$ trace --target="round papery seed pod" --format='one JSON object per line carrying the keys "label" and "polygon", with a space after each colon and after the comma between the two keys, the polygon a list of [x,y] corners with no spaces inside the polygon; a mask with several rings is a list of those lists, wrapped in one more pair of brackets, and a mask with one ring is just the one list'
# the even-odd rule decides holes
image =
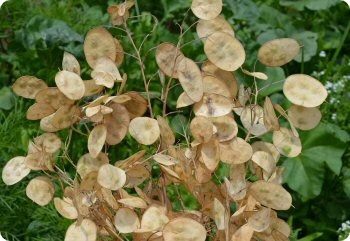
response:
{"label": "round papery seed pod", "polygon": [[229,71],[234,71],[241,67],[245,60],[246,56],[244,48],[242,44],[235,38],[231,35],[224,32],[215,32],[207,38],[204,47],[204,51],[210,61],[218,67],[224,70]]}
{"label": "round papery seed pod", "polygon": [[179,217],[169,221],[169,223],[165,225],[164,229],[163,230],[163,235],[164,241],[176,241],[180,240],[185,241],[204,241],[206,238],[206,230],[203,225],[196,221],[192,219],[183,217]]}
{"label": "round papery seed pod", "polygon": [[316,107],[320,105],[324,102],[328,95],[327,91],[323,85],[319,81],[312,77],[304,74],[295,74],[288,77],[285,81],[283,87],[283,91],[288,100],[294,104],[297,105],[309,108]]}
{"label": "round papery seed pod", "polygon": [[114,224],[117,229],[120,233],[131,233],[133,232],[140,227],[140,223],[139,219],[137,215],[132,209],[126,208],[120,208],[116,213],[115,217],[114,218]]}
{"label": "round papery seed pod", "polygon": [[44,206],[48,204],[52,199],[55,191],[54,186],[52,182],[48,177],[44,176],[40,176],[31,180],[28,184],[26,188],[26,194],[29,199],[41,206]]}
{"label": "round papery seed pod", "polygon": [[123,187],[126,181],[126,176],[125,171],[119,168],[109,164],[103,164],[99,169],[97,178],[97,182],[103,187],[112,190],[117,190]]}
{"label": "round papery seed pod", "polygon": [[115,41],[113,37],[106,29],[101,27],[97,27],[90,30],[87,34],[84,43],[84,51],[86,59],[86,60],[91,68],[94,68],[97,60],[101,57],[107,57],[113,61],[115,61],[116,55],[116,48]]}
{"label": "round papery seed pod", "polygon": [[150,145],[152,144],[158,139],[160,135],[160,131],[157,120],[147,117],[135,117],[130,123],[129,128],[129,132],[132,137],[136,139],[137,142],[144,145]]}
{"label": "round papery seed pod", "polygon": [[316,127],[319,123],[322,117],[322,113],[321,112],[317,107],[309,108],[304,107],[295,105],[292,105],[288,110],[288,116],[295,127],[300,129],[303,130],[310,130]]}
{"label": "round papery seed pod", "polygon": [[75,222],[69,226],[66,233],[64,241],[96,241],[97,235],[97,227],[95,223],[89,219],[83,219],[79,226],[77,222]]}
{"label": "round papery seed pod", "polygon": [[2,171],[2,178],[3,182],[7,185],[13,185],[19,182],[20,181],[29,174],[31,169],[29,168],[25,165],[25,157],[21,156],[17,156],[8,161],[4,167]]}
{"label": "round papery seed pod", "polygon": [[290,38],[281,38],[279,39],[275,39],[267,42],[259,49],[258,54],[258,58],[261,63],[267,66],[276,67],[281,66],[289,62],[295,58],[298,55],[300,47],[299,43],[295,40]]}
{"label": "round papery seed pod", "polygon": [[222,9],[222,0],[193,0],[192,2],[191,9],[195,16],[196,16],[201,19],[208,20],[214,19],[215,18],[221,13]]}

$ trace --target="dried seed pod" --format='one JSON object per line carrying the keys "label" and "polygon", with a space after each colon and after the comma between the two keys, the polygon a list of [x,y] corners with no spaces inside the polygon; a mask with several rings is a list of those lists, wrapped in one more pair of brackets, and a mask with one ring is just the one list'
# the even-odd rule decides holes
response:
{"label": "dried seed pod", "polygon": [[85,91],[85,86],[83,81],[80,76],[75,73],[64,70],[58,72],[55,77],[55,82],[60,91],[68,98],[72,100],[77,100],[81,99],[84,95]]}
{"label": "dried seed pod", "polygon": [[69,127],[79,120],[79,119],[81,112],[79,107],[75,105],[71,106],[63,106],[58,109],[53,115],[51,119],[51,125],[59,130],[61,130]]}
{"label": "dried seed pod", "polygon": [[177,69],[178,74],[178,78],[184,90],[187,94],[193,101],[197,102],[201,100],[203,95],[203,82],[201,72],[199,68],[196,63],[192,60],[188,58],[184,57],[179,62]]}
{"label": "dried seed pod", "polygon": [[74,100],[68,99],[58,88],[54,87],[50,87],[42,90],[38,92],[35,98],[38,103],[43,103],[47,104],[51,106],[56,110],[63,106],[69,105],[73,105],[74,104]]}
{"label": "dried seed pod", "polygon": [[276,67],[281,66],[289,62],[295,58],[298,55],[300,47],[298,42],[296,40],[289,38],[281,38],[279,39],[275,39],[267,42],[259,49],[258,56],[259,61],[263,64],[267,66]]}
{"label": "dried seed pod", "polygon": [[194,111],[197,116],[212,117],[217,117],[226,115],[231,112],[233,105],[232,101],[229,99],[223,96],[214,94],[204,94],[202,100],[199,102],[195,103],[194,107]]}
{"label": "dried seed pod", "polygon": [[29,120],[38,120],[43,118],[52,114],[56,111],[52,106],[45,103],[34,103],[32,106],[31,105],[27,111],[26,118]]}
{"label": "dried seed pod", "polygon": [[207,37],[216,32],[224,32],[229,34],[235,38],[235,34],[231,26],[226,20],[224,17],[219,15],[215,18],[210,20],[206,20],[200,19],[198,22],[196,29],[199,38],[205,41]]}
{"label": "dried seed pod", "polygon": [[283,87],[283,91],[288,100],[294,104],[297,105],[309,108],[316,107],[322,104],[326,99],[328,94],[326,89],[319,81],[312,77],[304,74],[295,74],[288,77],[285,81]]}
{"label": "dried seed pod", "polygon": [[262,232],[266,230],[270,225],[271,218],[270,217],[270,213],[271,209],[262,207],[261,210],[257,211],[254,215],[248,218],[248,224],[254,231],[258,232]]}
{"label": "dried seed pod", "polygon": [[78,212],[74,205],[72,200],[69,198],[65,198],[61,199],[56,197],[55,199],[54,197],[54,205],[56,209],[60,214],[62,216],[65,218],[70,219],[77,219],[78,217]]}
{"label": "dried seed pod", "polygon": [[114,38],[114,40],[116,48],[116,53],[115,62],[117,66],[121,65],[123,63],[124,57],[124,51],[123,47],[119,41],[118,39]]}
{"label": "dried seed pod", "polygon": [[266,142],[260,141],[256,141],[258,142],[255,142],[251,145],[254,153],[260,151],[266,152],[270,154],[271,154],[275,161],[277,163],[280,157],[280,154],[277,149],[273,144]]}
{"label": "dried seed pod", "polygon": [[84,51],[87,63],[88,63],[91,68],[94,68],[97,61],[100,57],[107,57],[111,59],[113,61],[115,61],[116,55],[116,47],[115,42],[113,37],[106,29],[101,27],[97,27],[90,30],[87,34],[84,43]]}
{"label": "dried seed pod", "polygon": [[145,211],[142,217],[141,222],[141,230],[138,232],[149,232],[158,231],[162,230],[164,225],[169,222],[169,218],[166,215],[166,208],[161,206],[152,205]]}
{"label": "dried seed pod", "polygon": [[68,227],[64,241],[96,241],[97,237],[97,227],[95,223],[89,219],[83,219],[79,225],[76,221]]}
{"label": "dried seed pod", "polygon": [[175,142],[175,137],[173,132],[166,120],[166,119],[160,116],[157,116],[157,121],[160,129],[160,133],[162,141],[167,145],[173,145]]}
{"label": "dried seed pod", "polygon": [[241,138],[238,137],[226,142],[220,142],[220,160],[226,163],[231,164],[239,164],[247,162],[252,156],[253,152],[252,151],[252,147],[246,141]]}
{"label": "dried seed pod", "polygon": [[38,152],[37,152],[30,154],[27,155],[25,161],[25,165],[32,170],[47,170],[54,171],[53,168],[54,165],[53,154],[40,151]]}
{"label": "dried seed pod", "polygon": [[203,225],[196,221],[192,219],[183,217],[179,217],[171,220],[165,226],[163,230],[163,235],[164,241],[175,241],[179,240],[186,241],[204,241],[206,238],[206,230]]}
{"label": "dried seed pod", "polygon": [[28,168],[25,164],[25,157],[21,156],[17,156],[8,161],[4,167],[2,171],[2,178],[3,182],[7,185],[13,185],[19,182],[20,181],[30,173],[30,168]]}
{"label": "dried seed pod", "polygon": [[95,80],[91,79],[93,80],[89,80],[83,81],[84,83],[85,88],[84,97],[91,96],[95,95],[103,91],[104,87],[105,86],[99,85],[98,86],[95,82]]}
{"label": "dried seed pod", "polygon": [[229,141],[230,140],[237,136],[238,131],[238,127],[236,122],[233,117],[229,115],[228,115],[223,116],[210,118],[211,121],[217,130],[215,134],[216,138],[221,142]]}
{"label": "dried seed pod", "polygon": [[256,136],[259,136],[267,132],[267,130],[264,124],[264,113],[263,108],[257,105],[251,105],[245,107],[242,112],[240,118],[243,125],[250,133]]}
{"label": "dried seed pod", "polygon": [[104,125],[105,125],[107,129],[107,133],[106,142],[110,145],[115,145],[119,143],[123,140],[126,135],[128,131],[130,120],[129,114],[128,111],[123,105],[115,103],[113,103],[108,106],[113,109],[112,113],[104,116]]}
{"label": "dried seed pod", "polygon": [[122,204],[131,208],[139,208],[144,209],[148,207],[147,203],[141,198],[137,197],[131,197],[127,198],[123,198],[118,200],[118,202]]}
{"label": "dried seed pod", "polygon": [[122,169],[127,169],[133,166],[133,165],[137,165],[137,162],[141,160],[143,160],[142,159],[146,152],[145,150],[142,150],[138,152],[127,158],[127,159],[116,162],[115,165],[116,166]]}
{"label": "dried seed pod", "polygon": [[295,127],[300,129],[303,130],[310,130],[316,127],[319,123],[322,117],[322,114],[320,110],[316,107],[311,108],[307,108],[302,106],[292,105],[288,110],[288,116]]}
{"label": "dried seed pod", "polygon": [[258,202],[267,207],[277,210],[287,210],[291,207],[292,203],[292,198],[290,194],[280,185],[274,183],[270,183],[265,181],[259,180],[261,181],[254,182],[249,188],[249,192]]}
{"label": "dried seed pod", "polygon": [[104,164],[108,164],[109,162],[109,160],[106,154],[102,153],[101,153],[95,158],[94,158],[89,154],[91,153],[86,153],[88,154],[84,154],[78,161],[77,166],[77,173],[79,174],[82,179],[88,174],[91,172],[98,171],[101,165],[102,166]]}
{"label": "dried seed pod", "polygon": [[54,153],[61,148],[61,141],[59,137],[55,134],[51,133],[45,133],[35,138],[34,141],[35,145],[40,147],[43,151],[50,153]]}
{"label": "dried seed pod", "polygon": [[134,118],[143,116],[144,114],[147,110],[147,106],[148,106],[147,102],[144,97],[142,97],[139,93],[131,91],[131,92],[126,93],[131,99],[123,104],[129,113],[130,119],[134,119]]}
{"label": "dried seed pod", "polygon": [[126,208],[122,208],[118,209],[114,218],[114,224],[117,230],[121,233],[131,233],[133,232],[140,227],[140,223],[139,219],[137,215],[132,209]]}
{"label": "dried seed pod", "polygon": [[195,16],[196,16],[201,19],[208,20],[210,20],[215,18],[221,13],[222,9],[222,4],[223,6],[222,0],[193,0],[192,2],[191,9]]}
{"label": "dried seed pod", "polygon": [[54,113],[50,115],[41,119],[40,122],[40,129],[46,132],[55,132],[59,130],[59,128],[58,128],[54,126],[53,126],[52,122],[53,118],[55,115],[55,113]]}
{"label": "dried seed pod", "polygon": [[97,178],[97,182],[103,187],[112,190],[117,190],[123,187],[126,181],[126,176],[125,171],[119,168],[109,164],[103,164],[99,169]]}
{"label": "dried seed pod", "polygon": [[126,174],[127,178],[125,186],[127,188],[135,188],[141,184],[147,179],[150,177],[150,172],[146,167],[139,165],[135,166],[128,170]]}
{"label": "dried seed pod", "polygon": [[213,135],[213,125],[209,118],[208,118],[201,116],[197,116],[191,120],[190,129],[192,134],[196,141],[197,141],[200,143],[205,143],[211,140],[211,139]]}
{"label": "dried seed pod", "polygon": [[107,57],[100,57],[100,58],[96,60],[94,69],[91,73],[91,77],[94,79],[96,84],[104,86],[108,88],[112,88],[114,86],[114,82],[116,81],[120,82],[123,80],[116,65],[114,61]]}
{"label": "dried seed pod", "polygon": [[261,151],[256,151],[258,152],[254,152],[251,159],[255,163],[264,170],[267,174],[268,178],[271,176],[274,171],[276,167],[276,163],[275,160],[271,154],[267,152]]}
{"label": "dried seed pod", "polygon": [[247,224],[246,224],[242,226],[232,235],[231,240],[232,241],[250,241],[253,236],[254,230]]}
{"label": "dried seed pod", "polygon": [[154,155],[153,158],[155,161],[162,165],[167,166],[171,166],[179,163],[180,162],[176,159],[168,155],[166,155],[158,153],[159,154]]}
{"label": "dried seed pod", "polygon": [[224,70],[229,71],[234,71],[241,67],[245,60],[245,51],[243,45],[236,39],[229,34],[222,32],[216,32],[208,37],[206,43],[205,41],[204,50],[209,60],[218,67]]}
{"label": "dried seed pod", "polygon": [[241,69],[244,74],[251,76],[255,78],[257,78],[263,80],[267,80],[268,78],[268,77],[265,73],[259,72],[251,72],[242,68],[243,69]]}
{"label": "dried seed pod", "polygon": [[226,217],[226,210],[222,203],[216,198],[214,198],[213,207],[214,215],[214,220],[218,230],[225,230],[226,226],[225,215]]}
{"label": "dried seed pod", "polygon": [[158,65],[162,72],[163,72],[170,77],[174,78],[178,78],[178,67],[180,62],[184,57],[184,56],[180,49],[178,48],[174,45],[170,43],[162,43],[157,47],[156,54],[156,61]]}
{"label": "dried seed pod", "polygon": [[231,98],[231,94],[229,90],[227,85],[220,79],[214,76],[208,75],[203,78],[203,89],[204,93],[211,94],[215,94],[223,96],[229,98]]}
{"label": "dried seed pod", "polygon": [[276,131],[280,128],[278,119],[274,110],[274,108],[271,101],[269,97],[266,97],[265,100],[264,105],[263,116],[264,124],[267,130],[272,130]]}
{"label": "dried seed pod", "polygon": [[212,75],[218,78],[226,84],[230,92],[231,96],[232,97],[236,97],[236,96],[238,92],[238,85],[237,80],[233,74],[232,72],[226,71],[219,68],[211,62],[210,61],[206,61],[202,66],[202,71],[203,71],[205,75]]}
{"label": "dried seed pod", "polygon": [[129,10],[134,4],[134,0],[128,0],[126,1],[121,3],[117,5],[112,5],[108,7],[107,11],[109,14],[111,19],[112,25],[122,25],[129,17]]}
{"label": "dried seed pod", "polygon": [[145,145],[149,145],[153,144],[159,137],[160,135],[160,130],[158,124],[158,122],[154,119],[147,117],[135,117],[130,123],[129,127],[129,131],[130,135],[134,138],[141,144]]}
{"label": "dried seed pod", "polygon": [[102,149],[105,143],[107,135],[107,129],[105,125],[104,124],[100,124],[100,125],[95,126],[91,132],[90,133],[88,140],[88,146],[89,152],[93,158],[96,158],[98,156]]}
{"label": "dried seed pod", "polygon": [[103,199],[109,206],[110,207],[115,210],[117,210],[119,207],[119,205],[116,200],[111,190],[101,187],[100,192],[101,190],[102,197]]}
{"label": "dried seed pod", "polygon": [[27,197],[37,204],[41,206],[44,206],[48,204],[52,200],[55,191],[54,186],[52,182],[48,177],[44,176],[40,176],[31,180],[28,184],[26,188],[26,193]]}
{"label": "dried seed pod", "polygon": [[180,108],[185,107],[191,105],[195,103],[187,94],[188,93],[184,92],[178,97],[177,102],[176,108]]}
{"label": "dried seed pod", "polygon": [[16,80],[12,87],[14,92],[19,96],[30,99],[35,99],[36,96],[38,92],[49,87],[47,85],[44,81],[33,76],[22,76]]}
{"label": "dried seed pod", "polygon": [[206,167],[207,168],[212,172],[215,170],[219,163],[220,159],[220,149],[218,141],[214,138],[213,137],[210,141],[201,145],[201,157]]}
{"label": "dried seed pod", "polygon": [[80,65],[76,58],[71,53],[65,52],[64,52],[62,64],[62,69],[67,71],[72,72],[80,76]]}
{"label": "dried seed pod", "polygon": [[292,158],[297,156],[301,153],[302,147],[300,139],[293,134],[292,131],[286,128],[280,128],[280,130],[278,131],[274,131],[273,134],[273,143],[279,152],[280,153],[285,156]]}

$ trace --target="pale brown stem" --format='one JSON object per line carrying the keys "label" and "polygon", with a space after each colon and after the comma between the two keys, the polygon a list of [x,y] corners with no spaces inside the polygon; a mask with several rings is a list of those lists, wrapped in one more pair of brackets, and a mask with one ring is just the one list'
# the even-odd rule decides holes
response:
{"label": "pale brown stem", "polygon": [[145,88],[147,95],[148,106],[150,113],[151,118],[154,118],[151,102],[150,98],[149,89],[149,85],[147,82],[146,76],[144,70],[144,66],[140,53],[139,49],[136,46],[134,41],[132,37],[129,29],[126,23],[124,23],[124,27],[128,37],[136,52],[138,60],[140,65],[141,73],[143,80]]}

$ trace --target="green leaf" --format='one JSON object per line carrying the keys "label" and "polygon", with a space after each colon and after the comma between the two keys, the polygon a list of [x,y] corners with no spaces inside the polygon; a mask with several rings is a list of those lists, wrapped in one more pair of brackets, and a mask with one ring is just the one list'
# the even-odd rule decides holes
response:
{"label": "green leaf", "polygon": [[310,199],[319,195],[322,189],[326,166],[328,168],[337,175],[339,175],[342,167],[342,161],[341,159],[346,147],[346,142],[347,138],[343,132],[335,127],[334,125],[321,123],[320,125],[311,131],[305,132],[300,131],[300,135],[303,148],[302,152],[298,157],[286,159],[283,163],[283,165],[286,169],[284,180],[290,188],[302,195],[306,199]]}
{"label": "green leaf", "polygon": [[305,10],[304,9],[305,7],[311,10],[312,10],[316,11],[329,9],[331,7],[341,2],[340,0],[300,0],[296,1],[286,0],[280,0],[280,5],[285,6],[291,7],[299,11]]}
{"label": "green leaf", "polygon": [[257,80],[257,83],[259,91],[259,95],[263,97],[277,92],[282,91],[285,78],[286,77],[283,69],[279,67],[266,67],[262,68],[258,68],[258,71],[260,71],[264,73],[268,76],[268,80]]}
{"label": "green leaf", "polygon": [[[312,57],[316,55],[317,51],[318,43],[317,45],[318,34],[310,31],[305,31],[297,33],[296,33],[291,36],[293,38],[297,40],[302,47],[304,52],[304,62],[310,61]],[[298,62],[302,62],[302,51],[301,49],[298,55],[295,59]]]}
{"label": "green leaf", "polygon": [[225,2],[227,3],[233,13],[233,18],[236,19],[251,21],[258,18],[260,14],[259,8],[257,4],[251,0],[226,0]]}
{"label": "green leaf", "polygon": [[299,241],[312,241],[322,236],[324,234],[321,232],[315,232],[317,233],[313,233],[303,238],[298,240]]}
{"label": "green leaf", "polygon": [[348,167],[344,167],[342,171],[343,177],[342,183],[343,185],[343,189],[347,196],[350,198],[350,168]]}
{"label": "green leaf", "polygon": [[6,87],[4,87],[0,89],[0,109],[9,110],[14,106],[15,101],[15,97],[10,88]]}

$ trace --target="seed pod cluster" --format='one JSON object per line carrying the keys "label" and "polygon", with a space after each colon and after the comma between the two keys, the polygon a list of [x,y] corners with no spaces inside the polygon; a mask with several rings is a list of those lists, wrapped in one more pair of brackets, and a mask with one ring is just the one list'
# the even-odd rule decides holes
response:
{"label": "seed pod cluster", "polygon": [[[298,130],[309,130],[317,126],[322,116],[318,108],[326,99],[327,91],[318,80],[303,74],[294,74],[286,78],[283,87],[283,92],[292,105],[286,110],[266,97],[261,101],[249,86],[238,85],[235,72],[239,69],[256,81],[265,81],[270,77],[267,73],[251,71],[242,68],[246,58],[244,46],[235,34],[234,28],[221,14],[223,5],[222,0],[193,0],[191,8],[194,15],[199,18],[196,31],[204,46],[203,51],[208,59],[200,65],[183,52],[179,44],[162,43],[157,46],[154,60],[159,67],[160,77],[178,80],[183,91],[177,99],[176,108],[192,108],[194,114],[184,139],[179,138],[172,129],[167,115],[153,117],[149,94],[147,100],[142,93],[123,90],[128,78],[119,69],[125,58],[122,44],[106,28],[98,27],[87,32],[84,44],[85,59],[91,68],[91,79],[83,80],[79,61],[70,53],[64,52],[61,70],[55,76],[56,87],[48,87],[44,81],[32,76],[24,76],[16,80],[12,88],[16,94],[25,98],[34,99],[35,103],[28,109],[27,116],[28,120],[40,120],[40,128],[44,133],[30,141],[27,156],[19,156],[9,160],[3,169],[2,178],[7,185],[13,185],[25,178],[32,170],[44,174],[33,178],[26,188],[27,197],[42,207],[53,201],[57,212],[67,219],[76,220],[68,229],[64,241],[95,241],[100,236],[110,236],[124,241],[124,234],[132,234],[133,240],[196,241],[205,241],[208,234],[216,240],[288,240],[291,231],[287,223],[277,216],[277,211],[289,209],[292,205],[291,195],[282,185],[283,168],[277,165],[281,156],[290,158],[298,156],[303,149]],[[257,58],[261,64],[272,67],[281,66],[293,60],[301,48],[296,40],[288,38],[271,40],[260,47]],[[180,185],[190,191],[200,204],[199,210],[191,211],[184,209],[176,212],[172,209],[166,189],[168,185]],[[62,145],[59,132],[64,129],[84,135],[87,140],[86,153],[77,160],[71,160],[68,155],[69,142]],[[134,1],[126,1],[122,4],[110,6],[108,10],[113,26],[126,25]],[[112,147],[125,141],[129,143],[137,143],[140,150],[122,161],[111,160],[108,154]],[[229,173],[219,185],[214,180],[219,165],[226,165]],[[75,168],[76,174],[67,173],[56,161],[62,157]],[[54,197],[56,185],[51,177],[62,180],[64,188],[62,197]],[[272,133],[272,144],[258,139],[265,133]],[[155,181],[151,171],[156,167],[160,170],[159,180]],[[254,182],[247,178],[247,172],[258,180]],[[229,205],[234,203],[238,209],[233,213]],[[245,130],[243,136],[239,129]]]}

